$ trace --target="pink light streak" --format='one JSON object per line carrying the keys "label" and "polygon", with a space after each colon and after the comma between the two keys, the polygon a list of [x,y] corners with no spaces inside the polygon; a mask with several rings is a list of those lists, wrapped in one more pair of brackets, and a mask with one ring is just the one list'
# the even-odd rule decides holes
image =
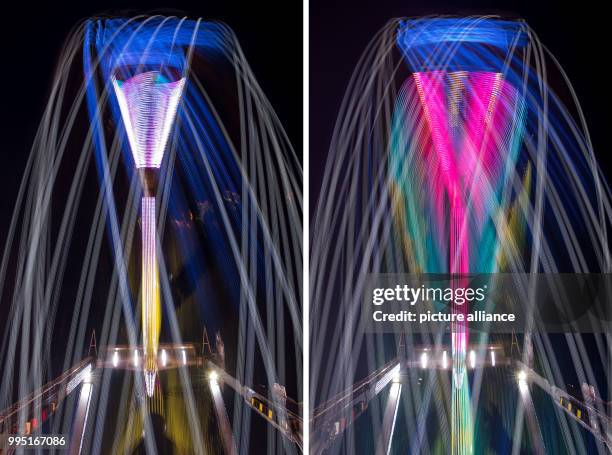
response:
{"label": "pink light streak", "polygon": [[112,81],[131,148],[137,168],[160,168],[169,134],[177,111],[179,101],[185,84],[185,78],[171,82],[166,81],[158,71],[149,71],[137,75],[121,83],[113,76]]}

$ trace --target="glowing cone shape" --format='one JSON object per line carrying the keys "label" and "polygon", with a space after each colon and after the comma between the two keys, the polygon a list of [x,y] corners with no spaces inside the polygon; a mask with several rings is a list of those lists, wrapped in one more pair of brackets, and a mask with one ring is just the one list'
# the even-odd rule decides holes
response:
{"label": "glowing cone shape", "polygon": [[175,118],[178,105],[185,82],[184,78],[170,82],[156,70],[142,73],[122,82],[113,77],[113,84],[131,148],[137,168],[159,168],[161,163],[171,128]]}

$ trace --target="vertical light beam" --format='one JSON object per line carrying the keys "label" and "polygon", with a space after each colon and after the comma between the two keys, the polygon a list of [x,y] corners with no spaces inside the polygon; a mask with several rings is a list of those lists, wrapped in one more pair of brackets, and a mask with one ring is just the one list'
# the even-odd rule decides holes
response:
{"label": "vertical light beam", "polygon": [[170,81],[158,71],[148,71],[136,75],[122,82],[113,76],[112,82],[136,166],[141,171],[140,175],[144,189],[141,208],[142,212],[142,314],[145,385],[149,396],[153,395],[154,386],[157,369],[157,355],[161,322],[161,312],[158,270],[156,251],[156,224],[155,207],[157,187],[157,174],[156,170],[160,168],[166,145],[176,114],[185,83],[184,78],[174,81]]}

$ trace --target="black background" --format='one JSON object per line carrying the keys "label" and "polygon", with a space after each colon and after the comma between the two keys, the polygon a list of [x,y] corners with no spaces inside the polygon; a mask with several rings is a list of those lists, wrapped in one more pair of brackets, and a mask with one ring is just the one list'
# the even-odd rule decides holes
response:
{"label": "black background", "polygon": [[391,18],[436,14],[497,14],[525,19],[545,45],[559,61],[573,84],[585,114],[597,157],[606,171],[610,169],[609,144],[606,127],[609,123],[608,102],[609,71],[607,65],[610,42],[610,27],[608,15],[603,11],[603,3],[594,1],[504,0],[465,0],[459,1],[417,0],[310,0],[310,148],[309,152],[310,176],[310,208],[312,214],[316,205],[334,125],[346,88],[359,57],[375,34]]}

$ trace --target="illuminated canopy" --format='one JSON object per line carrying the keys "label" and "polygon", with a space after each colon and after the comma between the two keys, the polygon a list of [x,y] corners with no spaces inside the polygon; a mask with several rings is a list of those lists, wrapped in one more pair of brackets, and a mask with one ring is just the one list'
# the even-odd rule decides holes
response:
{"label": "illuminated canopy", "polygon": [[527,27],[523,21],[504,20],[492,17],[478,18],[452,18],[434,18],[408,19],[401,22],[397,32],[397,43],[413,71],[430,71],[440,69],[451,71],[483,71],[502,72],[504,65],[508,64],[507,59],[508,55],[513,55],[514,50],[524,48],[528,41]]}

